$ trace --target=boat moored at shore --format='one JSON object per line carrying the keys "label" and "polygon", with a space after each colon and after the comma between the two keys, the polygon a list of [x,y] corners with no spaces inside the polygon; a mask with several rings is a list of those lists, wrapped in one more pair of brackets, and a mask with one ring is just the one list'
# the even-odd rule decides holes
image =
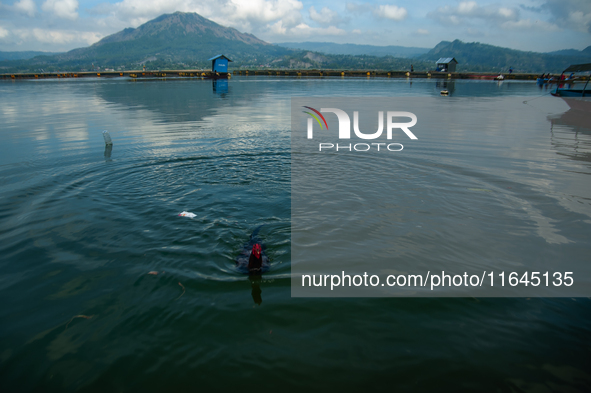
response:
{"label": "boat moored at shore", "polygon": [[[582,88],[572,88],[572,85],[566,81],[558,81],[558,84],[556,88],[551,94],[558,97],[583,97],[591,95],[591,90],[586,90],[589,83],[590,75],[585,75],[587,76],[579,79],[586,80],[586,82]],[[587,72],[585,73],[591,72],[591,62],[586,64],[579,64],[570,66],[562,72],[561,76],[569,72],[573,75],[576,73]]]}

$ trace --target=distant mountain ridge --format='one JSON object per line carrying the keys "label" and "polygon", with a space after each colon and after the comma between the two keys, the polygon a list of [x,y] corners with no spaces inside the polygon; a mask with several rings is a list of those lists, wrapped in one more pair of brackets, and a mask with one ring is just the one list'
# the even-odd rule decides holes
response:
{"label": "distant mountain ridge", "polygon": [[569,56],[591,56],[591,45],[582,50],[570,49],[562,50],[550,52],[546,52],[546,54],[552,55]]}
{"label": "distant mountain ridge", "polygon": [[401,58],[412,58],[426,53],[431,49],[427,48],[395,46],[362,45],[356,44],[341,44],[326,42],[285,42],[274,44],[276,45],[288,48],[314,51],[328,54],[345,55],[358,55],[381,56],[391,56]]}
{"label": "distant mountain ridge", "polygon": [[33,58],[37,56],[43,55],[47,56],[56,55],[62,52],[54,52],[32,51],[0,51],[0,61],[9,60],[24,60]]}
{"label": "distant mountain ridge", "polygon": [[417,59],[434,62],[442,57],[454,57],[458,62],[457,71],[493,71],[506,72],[511,66],[515,72],[560,72],[572,64],[585,63],[591,63],[591,52],[588,47],[578,55],[560,55],[544,53],[528,52],[479,43],[466,43],[459,40],[452,41],[442,41],[426,54],[417,57]]}

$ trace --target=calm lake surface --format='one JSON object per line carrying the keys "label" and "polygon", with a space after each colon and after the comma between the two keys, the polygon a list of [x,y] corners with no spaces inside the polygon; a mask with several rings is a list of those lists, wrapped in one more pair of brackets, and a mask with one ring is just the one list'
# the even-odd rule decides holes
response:
{"label": "calm lake surface", "polygon": [[[435,98],[444,88],[463,105],[497,97],[521,97],[548,119],[544,126],[519,133],[493,129],[481,142],[496,147],[503,136],[507,156],[523,158],[516,167],[498,165],[498,178],[483,178],[465,187],[473,190],[478,209],[490,202],[490,216],[507,195],[486,191],[498,188],[498,179],[524,169],[522,198],[535,209],[541,233],[515,227],[516,243],[525,235],[575,247],[578,254],[590,251],[591,197],[591,127],[562,101],[530,82],[455,81],[446,84],[432,80],[374,79],[237,77],[227,83],[188,79],[146,80],[113,79],[13,81],[0,82],[0,269],[0,392],[126,391],[309,390],[472,391],[587,391],[591,390],[591,303],[588,298],[483,298],[313,299],[291,297],[290,122],[291,97],[398,96]],[[234,267],[252,232],[258,229],[272,268],[258,280],[251,280]],[[435,202],[447,182],[421,184]],[[412,204],[415,190],[400,189],[400,199]],[[102,131],[109,130],[114,143],[112,149],[105,148]],[[433,149],[432,160],[444,165],[449,158]],[[430,209],[450,214],[448,200]],[[454,152],[469,160],[471,145]],[[195,218],[178,217],[183,210],[195,213]],[[489,237],[482,236],[483,247],[490,247]],[[478,243],[469,250],[478,256]],[[449,238],[437,237],[443,246]]]}

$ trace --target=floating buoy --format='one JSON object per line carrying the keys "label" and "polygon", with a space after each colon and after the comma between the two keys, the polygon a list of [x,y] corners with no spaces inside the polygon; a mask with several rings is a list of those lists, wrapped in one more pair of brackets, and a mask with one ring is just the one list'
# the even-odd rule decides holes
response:
{"label": "floating buoy", "polygon": [[448,96],[449,95],[449,91],[447,90],[442,90],[440,93],[440,95],[444,96]]}
{"label": "floating buoy", "polygon": [[108,131],[104,130],[103,133],[103,137],[106,145],[113,145],[112,140]]}

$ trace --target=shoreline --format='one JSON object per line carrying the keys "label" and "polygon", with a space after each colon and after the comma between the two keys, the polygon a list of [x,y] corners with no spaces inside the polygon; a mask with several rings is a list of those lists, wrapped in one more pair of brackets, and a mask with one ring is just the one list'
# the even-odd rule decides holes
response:
{"label": "shoreline", "polygon": [[[228,76],[285,76],[308,77],[322,77],[326,76],[357,77],[412,78],[462,79],[493,80],[500,73],[486,72],[456,72],[452,73],[428,71],[414,72],[405,71],[361,70],[322,70],[318,69],[308,70],[246,70],[232,70]],[[151,78],[165,78],[169,77],[176,78],[226,78],[224,75],[217,76],[211,71],[198,70],[159,70],[145,71],[141,70],[119,71],[50,72],[44,73],[27,72],[23,73],[8,73],[0,74],[0,79],[37,79],[60,78],[87,78],[92,77],[101,78],[126,77],[134,79]],[[530,80],[535,81],[539,75],[532,73],[513,73],[511,74],[502,74],[505,80]]]}

